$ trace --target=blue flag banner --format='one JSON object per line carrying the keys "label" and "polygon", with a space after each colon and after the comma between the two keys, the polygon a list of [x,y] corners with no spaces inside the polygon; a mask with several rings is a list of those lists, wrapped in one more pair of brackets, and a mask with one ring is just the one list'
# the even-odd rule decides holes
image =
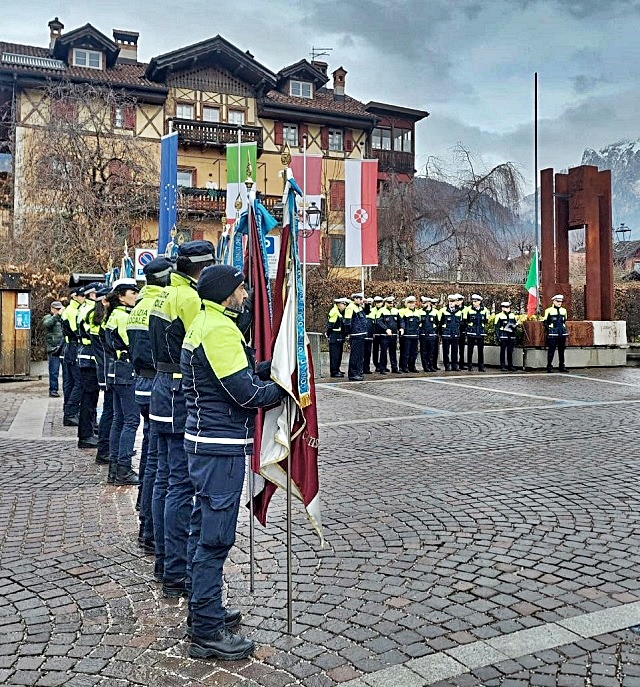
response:
{"label": "blue flag banner", "polygon": [[176,131],[162,137],[161,144],[160,187],[158,233],[158,255],[163,255],[170,240],[170,232],[175,227],[177,220],[177,169],[178,135]]}

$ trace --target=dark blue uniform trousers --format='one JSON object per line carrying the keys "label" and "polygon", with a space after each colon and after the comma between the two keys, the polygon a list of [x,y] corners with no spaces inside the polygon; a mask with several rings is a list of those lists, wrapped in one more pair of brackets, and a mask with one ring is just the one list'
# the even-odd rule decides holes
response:
{"label": "dark blue uniform trousers", "polygon": [[116,463],[119,468],[127,470],[131,469],[131,459],[135,452],[134,448],[136,433],[140,420],[139,408],[135,400],[135,389],[133,384],[114,384],[112,388],[113,398],[113,410],[114,414],[110,434],[110,463]]}
{"label": "dark blue uniform trousers", "polygon": [[103,387],[103,402],[102,413],[100,419],[98,431],[98,444],[97,453],[102,456],[109,456],[110,452],[110,433],[114,415],[113,406],[113,397],[112,386],[107,387]]}
{"label": "dark blue uniform trousers", "polygon": [[76,362],[72,363],[63,358],[62,367],[63,365],[63,396],[64,400],[63,411],[63,417],[76,417],[79,413],[82,390],[80,370]]}
{"label": "dark blue uniform trousers", "polygon": [[224,628],[225,611],[222,600],[223,565],[234,542],[240,502],[244,480],[246,459],[245,455],[219,456],[188,453],[189,474],[196,490],[194,507],[191,520],[190,549],[191,589],[190,604],[193,636],[205,638]]}

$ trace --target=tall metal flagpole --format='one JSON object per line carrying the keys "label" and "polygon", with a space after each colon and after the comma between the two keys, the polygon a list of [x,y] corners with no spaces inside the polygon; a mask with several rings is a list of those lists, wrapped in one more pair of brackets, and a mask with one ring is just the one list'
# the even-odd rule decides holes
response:
{"label": "tall metal flagpole", "polygon": [[534,73],[534,174],[535,194],[534,198],[535,208],[535,239],[536,245],[535,249],[536,267],[536,282],[537,295],[536,314],[540,314],[540,277],[539,273],[540,253],[539,204],[538,164],[538,73]]}
{"label": "tall metal flagpole", "polygon": [[[289,455],[287,461],[286,517],[286,546],[287,568],[286,574],[287,584],[287,630],[288,634],[293,634],[293,591],[292,568],[292,488],[291,461],[291,455]],[[287,143],[281,157],[281,161],[285,168],[283,172],[284,189],[287,190],[288,168],[291,163],[291,153]],[[297,218],[294,212],[290,212],[290,241],[297,240],[297,224],[294,228]],[[286,397],[285,402],[287,410],[287,424],[291,429],[291,400]],[[290,211],[288,195],[283,198],[285,205],[284,212]],[[295,269],[295,265],[290,264],[288,269]],[[305,139],[305,153],[306,151],[306,137]]]}
{"label": "tall metal flagpole", "polygon": [[303,194],[302,201],[302,225],[303,247],[303,299],[305,319],[305,332],[306,330],[306,292],[307,270],[307,238],[306,215],[307,206],[306,195],[307,160],[307,136],[303,135],[303,181],[302,190]]}
{"label": "tall metal flagpole", "polygon": [[230,264],[234,265],[234,247],[235,225],[238,220],[239,215],[242,208],[242,201],[240,193],[241,158],[241,125],[238,124],[237,139],[238,153],[237,157],[238,183],[238,193],[234,205],[236,211],[235,216],[235,221],[232,223],[229,234],[229,248]]}
{"label": "tall metal flagpole", "polygon": [[[246,172],[247,176],[245,183],[247,190],[248,214],[248,234],[247,238],[248,266],[248,285],[250,289],[253,287],[252,280],[253,262],[256,258],[256,246],[253,245],[252,234],[252,215],[255,209],[253,203],[256,194],[252,192],[253,185],[251,161],[249,157]],[[250,530],[249,534],[250,538],[250,592],[253,593],[255,586],[254,546],[255,538],[254,515],[254,480],[252,466],[252,455],[249,455],[248,484],[249,509],[250,519]]]}

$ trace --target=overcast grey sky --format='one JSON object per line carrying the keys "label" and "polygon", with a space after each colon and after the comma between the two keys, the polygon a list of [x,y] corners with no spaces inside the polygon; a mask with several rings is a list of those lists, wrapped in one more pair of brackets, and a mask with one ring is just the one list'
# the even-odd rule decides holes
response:
{"label": "overcast grey sky", "polygon": [[348,71],[346,92],[362,101],[376,100],[430,111],[431,116],[417,126],[416,165],[421,172],[431,155],[450,160],[452,148],[460,142],[490,165],[509,160],[517,163],[531,188],[533,183],[533,74],[539,72],[539,167],[565,168],[579,164],[584,147],[598,148],[623,138],[640,138],[640,0],[324,0],[117,0],[22,0],[6,0],[1,11],[0,39],[46,46],[48,39],[47,21],[58,15],[67,31],[89,22],[109,36],[113,28],[139,31],[139,59],[148,61],[152,56],[220,34],[240,48],[251,51],[259,62],[275,71],[302,58],[310,59],[311,46],[333,48],[328,60],[331,71],[341,65]]}

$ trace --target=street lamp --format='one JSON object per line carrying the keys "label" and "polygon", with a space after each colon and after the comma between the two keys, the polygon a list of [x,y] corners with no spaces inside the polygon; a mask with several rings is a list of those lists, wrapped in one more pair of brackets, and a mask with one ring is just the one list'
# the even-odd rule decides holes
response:
{"label": "street lamp", "polygon": [[618,242],[627,240],[630,238],[631,230],[625,223],[621,223],[619,227],[615,230],[616,238]]}
{"label": "street lamp", "polygon": [[309,207],[303,210],[304,214],[305,220],[301,234],[304,238],[309,237],[313,231],[317,230],[320,226],[322,212],[320,208],[318,208],[316,202],[312,201],[309,206]]}

